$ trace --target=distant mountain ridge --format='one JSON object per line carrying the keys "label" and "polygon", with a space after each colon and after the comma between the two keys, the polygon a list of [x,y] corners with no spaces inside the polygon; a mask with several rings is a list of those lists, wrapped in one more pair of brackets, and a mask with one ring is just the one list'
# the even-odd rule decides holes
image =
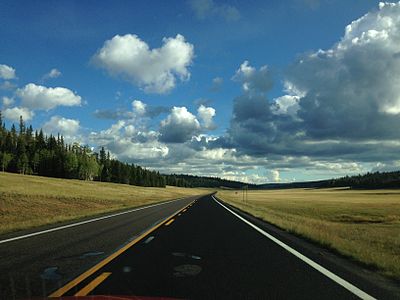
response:
{"label": "distant mountain ridge", "polygon": [[234,181],[223,179],[216,177],[197,176],[182,174],[164,175],[167,179],[167,184],[174,185],[174,180],[178,180],[187,187],[197,187],[226,188],[239,189],[246,187],[249,189],[281,189],[304,188],[323,188],[346,187],[354,189],[371,189],[394,188],[400,188],[400,171],[395,171],[391,172],[374,172],[361,175],[349,176],[325,180],[309,181],[302,182],[280,183],[250,184],[238,181]]}

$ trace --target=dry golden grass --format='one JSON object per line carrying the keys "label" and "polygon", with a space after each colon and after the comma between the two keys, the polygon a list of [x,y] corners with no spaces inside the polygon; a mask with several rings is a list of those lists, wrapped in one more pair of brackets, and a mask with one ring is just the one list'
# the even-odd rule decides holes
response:
{"label": "dry golden grass", "polygon": [[327,189],[294,189],[292,190],[276,190],[248,191],[248,202],[242,202],[242,191],[219,191],[218,196],[225,201],[235,206],[282,228],[320,243],[356,260],[376,268],[386,275],[400,279],[400,190],[367,190]]}
{"label": "dry golden grass", "polygon": [[209,191],[203,189],[195,189],[171,187],[163,188],[157,188],[141,187],[119,184],[60,179],[5,173],[0,173],[0,234],[63,221],[71,220],[117,210],[144,205],[185,196],[205,194]]}

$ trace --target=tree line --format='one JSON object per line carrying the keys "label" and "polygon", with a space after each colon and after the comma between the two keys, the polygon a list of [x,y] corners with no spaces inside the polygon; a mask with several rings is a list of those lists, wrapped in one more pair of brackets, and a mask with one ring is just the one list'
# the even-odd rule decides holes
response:
{"label": "tree line", "polygon": [[400,171],[386,172],[378,172],[368,172],[367,174],[352,176],[347,176],[335,179],[329,180],[327,184],[331,187],[342,187],[346,186],[350,187],[354,189],[369,189],[392,188],[400,188]]}
{"label": "tree line", "polygon": [[[142,186],[163,187],[167,185],[182,187],[206,187],[215,188],[219,187],[240,188],[246,184],[241,182],[212,177],[197,176],[180,174],[163,175],[156,171],[146,169],[137,165],[125,163],[110,157],[110,153],[102,147],[97,154],[88,146],[83,146],[76,142],[71,144],[65,143],[62,135],[52,135],[48,136],[43,133],[42,129],[34,131],[31,125],[27,127],[22,117],[20,119],[18,129],[13,123],[8,131],[6,127],[0,110],[0,171],[61,178],[102,181]],[[256,185],[250,185],[253,189]]]}
{"label": "tree line", "polygon": [[365,174],[361,174],[352,176],[345,176],[343,177],[325,180],[303,182],[281,183],[275,183],[259,185],[255,188],[260,189],[279,189],[302,188],[324,188],[347,187],[353,189],[372,189],[395,188],[400,188],[400,171],[384,172],[378,172],[369,172]]}
{"label": "tree line", "polygon": [[68,144],[64,142],[63,136],[45,135],[42,130],[38,131],[34,131],[32,126],[27,127],[22,117],[20,119],[18,130],[13,123],[9,131],[2,119],[1,110],[0,112],[0,170],[4,171],[23,174],[28,174],[52,177],[111,182],[143,186],[166,187],[166,178],[158,172],[146,169],[133,164],[124,163],[110,157],[110,153],[102,147],[98,153],[93,151],[89,146],[83,146],[78,143]]}
{"label": "tree line", "polygon": [[177,175],[176,173],[171,175],[166,175],[167,185],[173,185],[187,187],[202,187],[217,188],[222,187],[234,189],[239,189],[245,186],[252,188],[256,188],[257,186],[253,184],[247,184],[242,182],[223,179],[216,177],[212,177],[189,175],[181,174]]}

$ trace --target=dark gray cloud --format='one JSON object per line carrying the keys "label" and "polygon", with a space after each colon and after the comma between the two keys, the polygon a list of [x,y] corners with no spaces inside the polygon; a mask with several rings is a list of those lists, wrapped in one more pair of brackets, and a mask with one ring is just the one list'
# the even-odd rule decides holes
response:
{"label": "dark gray cloud", "polygon": [[236,72],[232,79],[233,80],[241,83],[243,90],[249,93],[263,93],[268,92],[272,88],[273,84],[272,74],[266,65],[262,66],[258,70],[250,65],[248,61],[244,61]]}
{"label": "dark gray cloud", "polygon": [[106,109],[100,110],[102,109],[96,109],[93,114],[96,118],[101,119],[119,120],[122,119],[128,119],[132,117],[132,114],[133,113],[122,110]]}
{"label": "dark gray cloud", "polygon": [[192,136],[197,135],[200,131],[201,127],[199,122],[196,117],[187,110],[186,107],[173,107],[170,114],[166,119],[161,122],[160,131],[161,135],[159,140],[166,143],[182,143],[192,138]]}
{"label": "dark gray cloud", "polygon": [[272,86],[271,77],[266,66],[258,70],[247,62],[243,63],[233,78],[242,84],[244,93],[234,100],[232,121],[226,135],[212,142],[223,147],[235,148],[240,153],[259,157],[275,155],[292,156],[307,156],[323,160],[333,160],[342,159],[368,162],[398,159],[398,148],[400,141],[400,64],[395,54],[400,52],[400,4],[380,4],[380,9],[369,13],[347,26],[344,37],[330,49],[302,55],[288,69],[285,76],[286,98],[268,99],[266,93]]}
{"label": "dark gray cloud", "polygon": [[[133,118],[135,114],[134,113],[134,112],[121,109],[114,110],[112,109],[105,109],[103,110],[95,110],[93,114],[94,114],[94,116],[100,119],[120,120],[124,120]],[[153,106],[147,105],[144,114],[141,116],[145,117],[154,118],[162,114],[168,113],[171,109],[170,107],[162,106]]]}

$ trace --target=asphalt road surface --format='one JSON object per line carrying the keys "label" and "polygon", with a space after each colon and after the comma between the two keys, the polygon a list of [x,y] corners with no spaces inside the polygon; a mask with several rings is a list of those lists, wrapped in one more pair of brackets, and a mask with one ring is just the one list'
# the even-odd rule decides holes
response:
{"label": "asphalt road surface", "polygon": [[50,232],[17,240],[4,242],[5,239],[14,238],[17,234],[0,237],[0,300],[21,299],[28,299],[33,296],[46,296],[51,292],[75,277],[129,242],[148,228],[162,221],[198,197],[187,198],[147,208],[81,225]]}
{"label": "asphalt road surface", "polygon": [[192,299],[367,299],[396,297],[371,287],[369,282],[342,270],[337,274],[326,269],[318,262],[309,259],[265,232],[235,215],[211,196],[205,196],[193,202],[170,218],[146,232],[118,251],[51,294],[51,296],[118,295],[131,295],[153,297],[164,297]]}

